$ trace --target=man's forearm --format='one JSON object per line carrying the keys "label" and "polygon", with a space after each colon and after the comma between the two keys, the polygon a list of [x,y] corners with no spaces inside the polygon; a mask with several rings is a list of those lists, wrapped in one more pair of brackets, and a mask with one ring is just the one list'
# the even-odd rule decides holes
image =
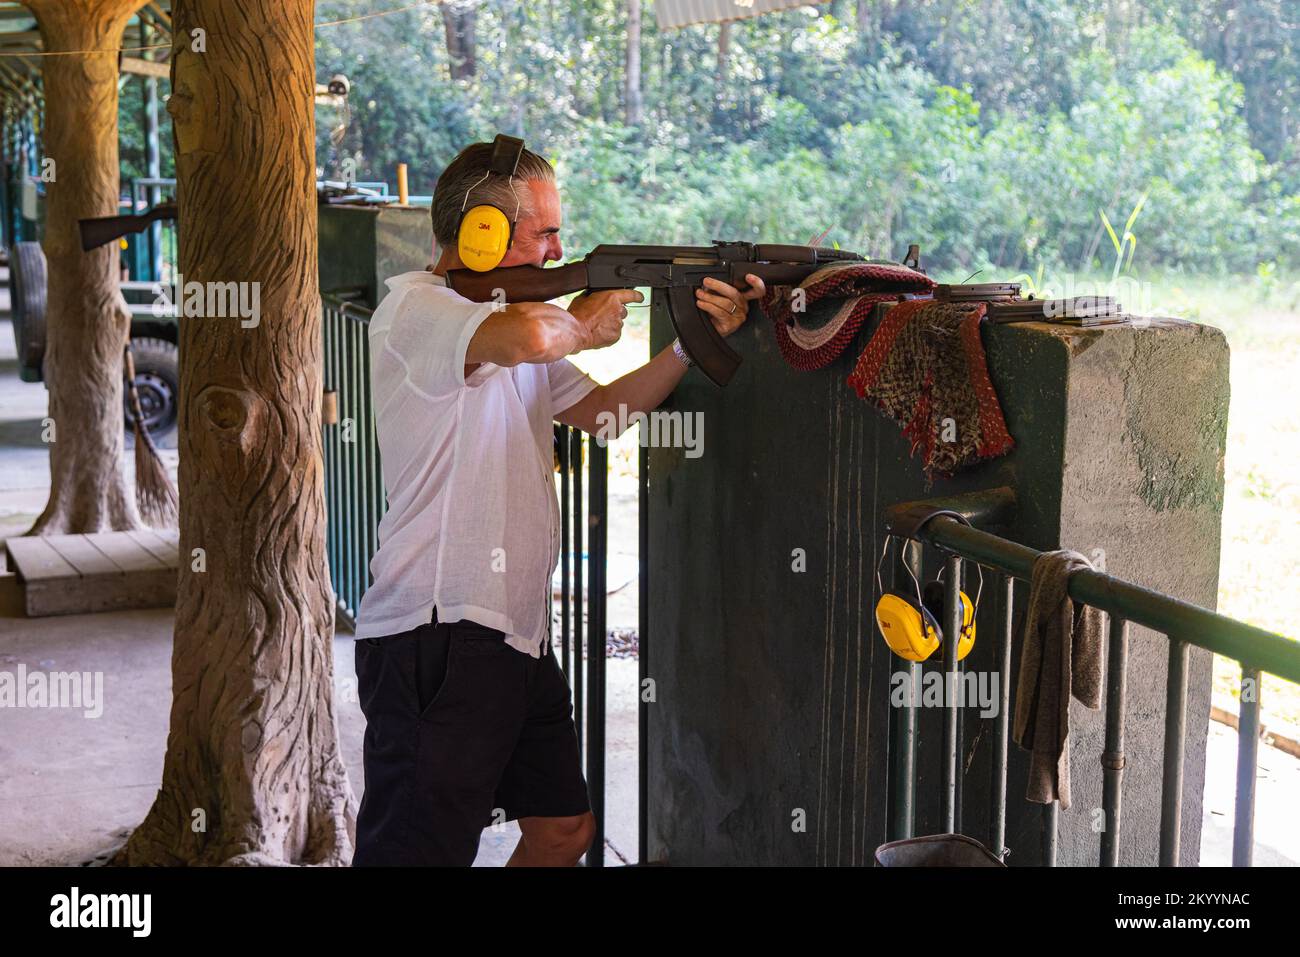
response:
{"label": "man's forearm", "polygon": [[[603,412],[613,413],[619,422],[627,422],[627,417],[636,412],[648,412],[659,406],[668,397],[687,371],[670,346],[663,349],[647,363],[606,385],[598,387],[577,404],[557,415],[559,421],[594,434],[599,426],[597,416]],[[620,406],[625,410],[625,415],[619,416]]]}
{"label": "man's forearm", "polygon": [[[617,422],[627,423],[632,414],[649,412],[661,404],[681,380],[687,368],[670,347],[664,349],[649,362],[606,386],[597,387],[579,402],[554,416],[559,421],[594,435],[602,425],[596,418],[602,413],[612,414]],[[713,277],[705,277],[701,286],[695,289],[696,307],[712,320],[715,331],[725,339],[744,323],[754,302],[765,296],[766,288],[760,276],[749,274],[744,277],[750,288],[745,293]]]}
{"label": "man's forearm", "polygon": [[466,363],[472,367],[484,361],[507,367],[526,363],[549,363],[587,347],[590,337],[588,332],[578,320],[563,308],[546,303],[515,303],[490,315],[478,328],[468,344]]}
{"label": "man's forearm", "polygon": [[603,400],[607,411],[616,411],[620,405],[625,406],[629,414],[633,412],[647,412],[659,406],[672,392],[681,380],[687,370],[685,365],[678,359],[669,345],[648,362],[605,386]]}

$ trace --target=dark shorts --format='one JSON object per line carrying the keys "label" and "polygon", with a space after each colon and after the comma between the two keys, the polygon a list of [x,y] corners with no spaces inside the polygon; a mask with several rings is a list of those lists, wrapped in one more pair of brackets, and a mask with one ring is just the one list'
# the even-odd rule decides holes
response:
{"label": "dark shorts", "polygon": [[363,742],[364,789],[357,820],[354,866],[393,865],[471,865],[484,827],[530,816],[558,817],[582,815],[591,809],[581,768],[569,685],[549,645],[539,660],[506,645],[503,633],[468,621],[439,623],[435,621],[398,635],[355,640],[355,660],[359,698],[367,723]]}

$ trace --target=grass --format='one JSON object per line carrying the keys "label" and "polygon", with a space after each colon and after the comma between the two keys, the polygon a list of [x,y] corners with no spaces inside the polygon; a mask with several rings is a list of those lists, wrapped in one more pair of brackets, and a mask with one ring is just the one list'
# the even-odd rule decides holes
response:
{"label": "grass", "polygon": [[[1139,275],[1140,285],[1119,297],[1127,308],[1136,294],[1143,313],[1184,318],[1223,329],[1231,349],[1231,397],[1225,467],[1225,487],[1218,612],[1295,639],[1300,636],[1300,575],[1300,459],[1300,421],[1295,414],[1296,379],[1300,376],[1300,282],[1282,282],[1271,272],[1251,276],[1188,276],[1172,273]],[[632,309],[621,341],[612,347],[576,356],[574,361],[598,379],[607,382],[644,362],[648,354],[648,308]],[[1290,737],[1300,737],[1300,687],[1266,676],[1261,697],[1266,725],[1290,725]],[[635,490],[637,430],[631,430],[611,446],[611,484],[626,490]],[[1234,662],[1215,657],[1214,698],[1235,708],[1240,671]],[[963,275],[942,280],[961,281]]]}
{"label": "grass", "polygon": [[[1163,313],[1182,316],[1223,329],[1231,349],[1231,397],[1225,470],[1225,490],[1218,612],[1295,639],[1300,635],[1300,591],[1293,584],[1300,579],[1300,487],[1297,476],[1300,424],[1293,409],[1297,374],[1300,370],[1300,285],[1257,276],[1220,278],[1166,278],[1156,284],[1158,302],[1170,303]],[[1260,699],[1266,725],[1300,739],[1300,687],[1266,675]],[[1240,670],[1234,662],[1216,657],[1213,684],[1216,698],[1238,698]]]}

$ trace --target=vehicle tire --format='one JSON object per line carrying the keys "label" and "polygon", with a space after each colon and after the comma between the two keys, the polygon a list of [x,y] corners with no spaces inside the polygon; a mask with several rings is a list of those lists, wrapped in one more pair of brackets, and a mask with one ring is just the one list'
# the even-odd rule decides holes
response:
{"label": "vehicle tire", "polygon": [[41,372],[46,343],[47,274],[45,254],[38,242],[18,242],[9,251],[9,282],[12,323],[20,368]]}
{"label": "vehicle tire", "polygon": [[[178,351],[176,344],[161,339],[144,337],[131,339],[136,382],[145,424],[154,443],[161,448],[175,448],[179,398]],[[124,419],[127,436],[127,448],[133,447],[133,434],[128,397],[124,391]]]}

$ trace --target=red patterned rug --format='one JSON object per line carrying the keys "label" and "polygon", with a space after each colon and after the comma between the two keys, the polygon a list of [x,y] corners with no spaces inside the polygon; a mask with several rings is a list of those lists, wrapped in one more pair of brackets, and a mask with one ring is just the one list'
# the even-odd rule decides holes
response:
{"label": "red patterned rug", "polygon": [[935,283],[927,276],[899,264],[879,262],[844,262],[832,264],[812,274],[798,288],[776,287],[769,291],[762,302],[765,313],[772,318],[780,351],[790,366],[810,372],[828,365],[844,352],[876,304],[902,300],[906,294],[929,294]]}
{"label": "red patterned rug", "polygon": [[873,403],[901,425],[915,455],[919,451],[927,478],[937,475],[949,476],[961,469],[1009,451],[1015,443],[1008,432],[997,395],[990,379],[979,330],[987,304],[912,300],[889,308],[848,380],[859,396]]}

